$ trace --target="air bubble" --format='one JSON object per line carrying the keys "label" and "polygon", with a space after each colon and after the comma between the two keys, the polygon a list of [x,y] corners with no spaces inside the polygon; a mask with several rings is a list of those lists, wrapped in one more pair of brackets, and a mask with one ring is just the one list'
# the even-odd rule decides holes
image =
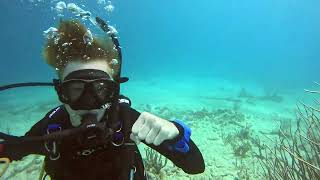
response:
{"label": "air bubble", "polygon": [[63,47],[68,46],[70,44],[66,42],[67,43],[63,43],[62,46]]}
{"label": "air bubble", "polygon": [[90,45],[91,45],[91,44],[93,41],[93,36],[90,30],[86,30],[88,31],[84,34],[83,39],[84,43]]}
{"label": "air bubble", "polygon": [[117,65],[119,64],[117,63],[119,63],[117,59],[111,59],[113,60],[109,63],[114,66]]}
{"label": "air bubble", "polygon": [[68,3],[67,5],[67,9],[77,16],[83,18],[83,19],[87,19],[91,16],[91,12],[83,10],[83,9],[78,6],[74,3]]}
{"label": "air bubble", "polygon": [[113,12],[114,8],[114,7],[111,2],[112,1],[108,1],[108,6],[107,4],[104,8],[109,14]]}
{"label": "air bubble", "polygon": [[55,7],[56,8],[54,8],[58,15],[59,16],[63,16],[63,12],[66,7],[67,9],[67,6],[65,2],[63,1],[61,1],[57,3]]}
{"label": "air bubble", "polygon": [[104,0],[97,0],[97,4],[104,5],[106,4],[106,1]]}

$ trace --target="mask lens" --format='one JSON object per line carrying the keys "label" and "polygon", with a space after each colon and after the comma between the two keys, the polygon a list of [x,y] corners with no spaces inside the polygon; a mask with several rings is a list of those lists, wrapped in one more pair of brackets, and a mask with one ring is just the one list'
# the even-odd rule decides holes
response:
{"label": "mask lens", "polygon": [[96,94],[99,99],[103,101],[106,101],[113,97],[115,88],[115,83],[113,81],[109,80],[97,80],[92,83],[92,84]]}
{"label": "mask lens", "polygon": [[70,101],[75,101],[80,98],[80,97],[84,90],[85,84],[84,82],[76,80],[72,80],[64,82],[63,81],[62,88],[62,92],[65,97],[66,98]]}

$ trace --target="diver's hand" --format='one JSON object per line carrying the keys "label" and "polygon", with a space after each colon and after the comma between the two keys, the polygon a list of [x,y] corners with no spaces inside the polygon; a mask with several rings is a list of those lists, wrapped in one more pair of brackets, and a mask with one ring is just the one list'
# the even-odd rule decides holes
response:
{"label": "diver's hand", "polygon": [[139,142],[143,140],[147,143],[149,144],[153,144],[157,146],[161,144],[162,142],[166,140],[170,140],[178,136],[179,132],[179,131],[175,125],[171,122],[156,116],[147,112],[142,112],[135,123],[134,124],[132,128],[132,132],[130,136],[130,138],[138,144]]}

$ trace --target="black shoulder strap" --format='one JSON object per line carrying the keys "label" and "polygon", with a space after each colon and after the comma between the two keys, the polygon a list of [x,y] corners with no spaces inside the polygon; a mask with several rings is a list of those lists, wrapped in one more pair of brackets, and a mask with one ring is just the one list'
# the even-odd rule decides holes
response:
{"label": "black shoulder strap", "polygon": [[43,120],[42,125],[42,130],[46,130],[49,124],[57,124],[64,125],[61,123],[64,123],[65,124],[68,117],[68,115],[66,111],[64,106],[62,105],[61,105],[57,107],[48,112]]}
{"label": "black shoulder strap", "polygon": [[136,144],[130,139],[131,129],[133,125],[134,121],[132,121],[132,119],[130,109],[131,102],[129,103],[120,103],[120,109],[119,113],[121,113],[122,122],[123,126],[124,139],[124,143],[121,150],[122,156],[121,154],[122,159],[122,163],[121,165],[122,171],[120,175],[120,180],[125,180],[132,179],[136,170],[135,163],[134,161],[135,157]]}

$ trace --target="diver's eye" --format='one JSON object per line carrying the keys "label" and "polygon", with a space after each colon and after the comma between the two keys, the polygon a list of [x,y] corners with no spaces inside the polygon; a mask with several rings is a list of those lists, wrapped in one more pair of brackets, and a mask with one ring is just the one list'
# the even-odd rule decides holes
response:
{"label": "diver's eye", "polygon": [[79,81],[71,81],[63,83],[62,88],[62,90],[63,94],[71,100],[73,101],[78,99],[81,95],[84,90],[85,84],[83,82]]}
{"label": "diver's eye", "polygon": [[101,81],[97,81],[93,83],[93,86],[95,90],[96,94],[99,98],[104,99],[107,97],[108,97],[112,96],[113,92],[113,84],[108,81],[102,80]]}

